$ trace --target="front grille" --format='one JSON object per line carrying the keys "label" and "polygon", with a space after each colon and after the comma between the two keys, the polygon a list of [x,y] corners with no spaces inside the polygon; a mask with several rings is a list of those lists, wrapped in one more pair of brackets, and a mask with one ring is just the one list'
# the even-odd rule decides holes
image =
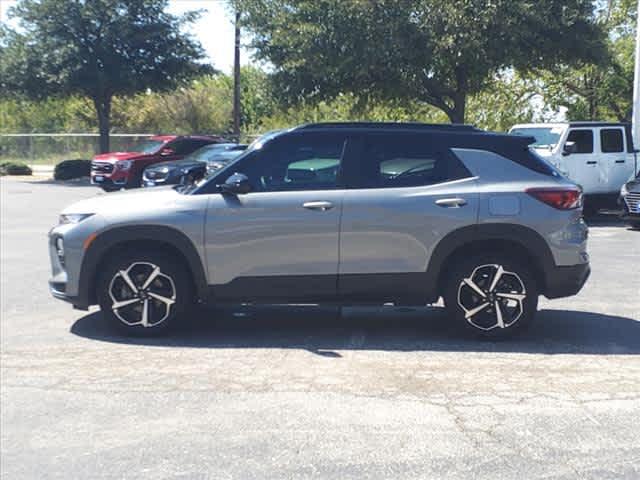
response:
{"label": "front grille", "polygon": [[625,201],[630,212],[633,213],[640,213],[640,193],[628,193],[625,198]]}
{"label": "front grille", "polygon": [[113,164],[105,162],[97,162],[93,161],[91,164],[91,168],[92,172],[99,173],[110,173],[112,172],[114,168]]}
{"label": "front grille", "polygon": [[147,179],[156,181],[165,179],[168,175],[168,172],[162,172],[158,170],[149,170],[144,172],[144,177]]}

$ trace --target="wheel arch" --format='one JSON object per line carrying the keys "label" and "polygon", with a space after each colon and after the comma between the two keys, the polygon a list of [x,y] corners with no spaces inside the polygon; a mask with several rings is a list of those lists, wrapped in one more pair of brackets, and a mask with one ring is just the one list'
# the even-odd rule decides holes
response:
{"label": "wheel arch", "polygon": [[428,285],[435,286],[429,297],[436,298],[442,295],[445,278],[450,266],[463,257],[481,252],[508,252],[529,265],[533,266],[533,274],[541,294],[546,292],[547,276],[556,265],[550,249],[543,237],[532,229],[524,226],[515,224],[494,223],[470,226],[461,228],[450,233],[441,240],[433,251],[427,272]]}
{"label": "wheel arch", "polygon": [[132,248],[159,249],[178,256],[184,261],[193,284],[197,298],[203,300],[207,300],[207,281],[201,257],[192,241],[183,233],[171,227],[151,225],[139,225],[135,226],[122,226],[107,230],[101,233],[93,240],[85,253],[80,272],[79,291],[79,297],[86,300],[86,306],[97,304],[95,289],[98,276],[106,261],[119,254],[121,250]]}

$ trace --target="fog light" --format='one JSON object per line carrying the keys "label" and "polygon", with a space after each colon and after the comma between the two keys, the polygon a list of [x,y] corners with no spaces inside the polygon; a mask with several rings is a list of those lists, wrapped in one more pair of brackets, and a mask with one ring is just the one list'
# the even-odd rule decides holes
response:
{"label": "fog light", "polygon": [[56,253],[59,259],[60,263],[64,266],[64,242],[62,237],[58,237],[57,239],[56,237],[55,243]]}

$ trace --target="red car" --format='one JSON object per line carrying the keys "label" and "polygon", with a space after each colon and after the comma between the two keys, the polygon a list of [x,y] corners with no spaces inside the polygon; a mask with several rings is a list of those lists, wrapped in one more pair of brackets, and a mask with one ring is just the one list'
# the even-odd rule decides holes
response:
{"label": "red car", "polygon": [[113,152],[96,155],[92,161],[91,170],[91,183],[99,186],[106,191],[114,191],[123,188],[136,188],[141,186],[143,170],[150,165],[157,163],[181,159],[186,155],[206,145],[224,142],[228,141],[219,136],[191,136],[160,135],[150,137],[139,143],[126,152]]}

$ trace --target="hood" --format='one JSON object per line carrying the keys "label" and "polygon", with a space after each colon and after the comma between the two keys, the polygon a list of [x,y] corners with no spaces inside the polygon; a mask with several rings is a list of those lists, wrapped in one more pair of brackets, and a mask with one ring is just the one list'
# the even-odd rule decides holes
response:
{"label": "hood", "polygon": [[146,171],[155,170],[162,169],[160,168],[168,167],[170,170],[179,168],[183,168],[206,165],[206,162],[202,161],[195,160],[183,159],[184,160],[168,161],[154,164],[146,169]]}
{"label": "hood", "polygon": [[169,186],[164,187],[146,188],[99,194],[94,197],[77,202],[65,208],[61,213],[66,214],[90,213],[95,214],[107,214],[111,212],[127,211],[150,208],[162,208],[163,205],[172,204],[182,195]]}
{"label": "hood", "polygon": [[94,156],[94,161],[99,161],[112,163],[121,160],[130,160],[145,157],[149,155],[138,152],[108,152],[110,153],[99,154]]}
{"label": "hood", "polygon": [[630,181],[625,184],[627,191],[634,193],[640,193],[640,179],[633,179],[635,180]]}
{"label": "hood", "polygon": [[533,147],[536,153],[537,154],[542,157],[547,158],[553,156],[553,150],[547,147],[539,148]]}

